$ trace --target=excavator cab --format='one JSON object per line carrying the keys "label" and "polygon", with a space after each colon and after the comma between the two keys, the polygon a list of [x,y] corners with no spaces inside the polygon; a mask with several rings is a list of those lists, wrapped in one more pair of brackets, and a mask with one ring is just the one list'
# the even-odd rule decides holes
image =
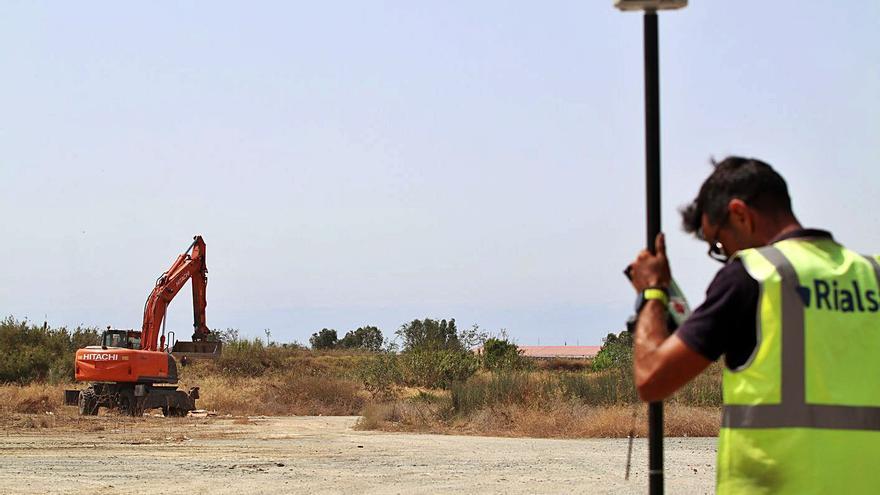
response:
{"label": "excavator cab", "polygon": [[118,348],[139,349],[141,340],[140,336],[142,332],[131,330],[116,330],[107,328],[109,329],[102,333],[102,338],[101,340],[103,348]]}

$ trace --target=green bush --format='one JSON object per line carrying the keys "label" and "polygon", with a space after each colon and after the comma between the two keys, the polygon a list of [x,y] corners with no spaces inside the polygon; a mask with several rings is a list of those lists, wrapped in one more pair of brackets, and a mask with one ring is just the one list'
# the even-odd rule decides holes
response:
{"label": "green bush", "polygon": [[620,368],[631,367],[633,362],[633,343],[632,334],[628,331],[624,330],[618,336],[610,332],[603,341],[603,346],[592,362],[592,367],[594,371],[599,371],[611,368]]}
{"label": "green bush", "polygon": [[310,345],[312,349],[319,350],[333,349],[337,346],[338,342],[337,334],[336,330],[324,328],[319,332],[313,333],[309,340]]}
{"label": "green bush", "polygon": [[446,320],[435,320],[427,318],[423,320],[414,320],[401,326],[396,335],[403,340],[403,351],[399,356],[398,362],[403,384],[431,388],[448,388],[452,383],[465,380],[474,374],[480,366],[480,360],[470,349],[470,345],[480,339],[482,335],[476,325],[470,330],[460,332],[457,328],[454,319]]}
{"label": "green bush", "polygon": [[394,386],[402,382],[402,375],[398,363],[398,359],[396,355],[391,353],[383,353],[367,360],[361,365],[358,373],[365,388],[375,399],[384,400],[389,400],[393,398],[394,394]]}
{"label": "green bush", "polygon": [[474,374],[479,367],[479,358],[469,351],[441,350],[418,350],[403,353],[398,357],[403,381],[406,385],[433,388],[447,388],[453,383],[465,380]]}
{"label": "green bush", "polygon": [[76,350],[89,345],[98,345],[100,341],[100,333],[97,329],[78,327],[71,331],[65,327],[51,328],[46,324],[39,326],[31,324],[25,320],[19,321],[10,316],[0,322],[0,383],[7,382],[24,384],[34,381],[46,381],[57,383],[74,380],[74,362]]}
{"label": "green bush", "polygon": [[347,349],[360,349],[375,352],[381,351],[383,346],[384,340],[381,330],[374,326],[364,326],[346,333],[344,337],[337,342],[337,347]]}
{"label": "green bush", "polygon": [[348,332],[340,340],[336,330],[332,329],[324,328],[320,331],[313,334],[309,340],[311,348],[315,350],[346,349],[371,351],[372,352],[381,352],[384,342],[384,338],[380,329],[374,326],[364,326]]}
{"label": "green bush", "polygon": [[445,320],[435,320],[428,318],[422,320],[414,320],[401,326],[396,335],[403,340],[403,352],[413,352],[429,350],[464,351],[468,350],[461,339],[455,323],[455,319]]}
{"label": "green bush", "polygon": [[483,368],[490,370],[506,370],[522,369],[528,367],[529,362],[523,357],[517,345],[504,338],[493,338],[486,339],[482,349]]}

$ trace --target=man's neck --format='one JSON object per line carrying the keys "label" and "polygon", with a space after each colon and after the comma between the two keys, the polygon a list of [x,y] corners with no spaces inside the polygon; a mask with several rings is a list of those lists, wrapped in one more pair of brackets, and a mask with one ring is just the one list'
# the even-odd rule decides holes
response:
{"label": "man's neck", "polygon": [[766,225],[762,237],[766,238],[766,243],[768,244],[781,237],[792,232],[803,228],[796,218],[792,216],[790,216]]}

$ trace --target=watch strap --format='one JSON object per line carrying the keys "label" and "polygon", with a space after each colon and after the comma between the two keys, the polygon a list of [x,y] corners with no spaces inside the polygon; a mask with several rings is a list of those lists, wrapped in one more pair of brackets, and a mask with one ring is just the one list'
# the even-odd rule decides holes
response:
{"label": "watch strap", "polygon": [[643,297],[645,301],[652,300],[659,300],[665,308],[669,302],[669,297],[667,291],[661,288],[648,288],[643,291]]}

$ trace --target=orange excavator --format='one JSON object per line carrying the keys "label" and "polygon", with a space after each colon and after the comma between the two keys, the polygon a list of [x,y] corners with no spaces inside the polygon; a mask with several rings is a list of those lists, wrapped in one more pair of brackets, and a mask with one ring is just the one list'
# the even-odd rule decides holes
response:
{"label": "orange excavator", "polygon": [[[207,327],[205,317],[207,274],[205,255],[206,246],[201,236],[195,236],[189,248],[177,257],[172,266],[159,277],[145,304],[141,330],[109,329],[103,332],[101,346],[91,346],[77,350],[75,360],[75,377],[77,381],[90,382],[86,390],[65,390],[65,403],[78,406],[81,415],[96,415],[99,407],[118,409],[121,413],[136,416],[142,415],[145,410],[161,408],[165,416],[184,416],[195,407],[195,401],[198,397],[198,386],[186,392],[177,388],[178,374],[176,356],[184,364],[195,358],[217,358],[221,350],[221,344]],[[188,280],[192,280],[194,331],[191,342],[178,341],[168,346],[174,338],[174,332],[165,333],[166,308]]]}

